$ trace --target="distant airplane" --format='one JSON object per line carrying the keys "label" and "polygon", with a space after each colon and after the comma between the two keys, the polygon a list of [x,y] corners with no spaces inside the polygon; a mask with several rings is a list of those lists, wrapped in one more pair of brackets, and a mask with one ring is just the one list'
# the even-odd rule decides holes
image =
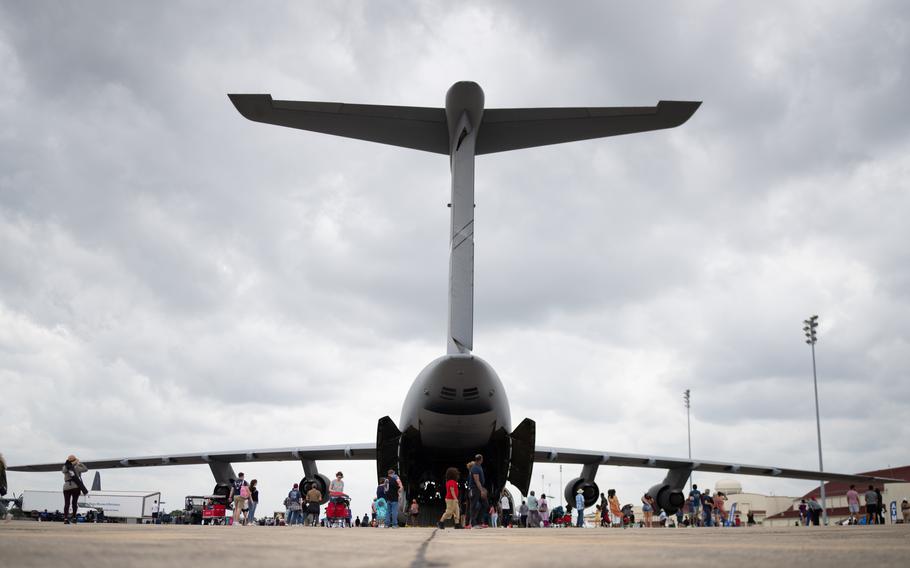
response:
{"label": "distant airplane", "polygon": [[[418,375],[405,398],[398,427],[388,415],[378,420],[375,443],[179,454],[84,461],[92,469],[195,464],[209,464],[216,481],[215,493],[226,493],[229,480],[234,478],[232,462],[301,461],[304,473],[301,485],[316,484],[325,496],[329,480],[317,471],[317,460],[375,460],[379,477],[390,468],[400,472],[407,496],[399,501],[404,508],[412,497],[431,511],[440,507],[444,470],[452,466],[463,468],[476,452],[483,454],[488,490],[496,496],[508,480],[526,496],[535,462],[582,464],[581,476],[568,481],[563,494],[571,504],[578,489],[582,489],[586,506],[593,506],[600,494],[594,478],[600,465],[608,465],[668,469],[665,479],[648,490],[658,507],[673,515],[684,503],[683,488],[692,471],[850,482],[893,481],[874,477],[593,450],[567,449],[536,445],[536,423],[526,417],[513,431],[508,400],[502,383],[491,365],[473,353],[474,191],[474,163],[475,155],[676,127],[690,119],[701,102],[663,101],[650,107],[549,108],[484,109],[484,92],[475,82],[457,82],[447,91],[445,108],[432,108],[273,100],[269,94],[233,94],[228,96],[240,113],[250,120],[448,155],[452,175],[451,198],[447,353],[428,364]],[[60,463],[10,467],[14,471],[60,471]]]}

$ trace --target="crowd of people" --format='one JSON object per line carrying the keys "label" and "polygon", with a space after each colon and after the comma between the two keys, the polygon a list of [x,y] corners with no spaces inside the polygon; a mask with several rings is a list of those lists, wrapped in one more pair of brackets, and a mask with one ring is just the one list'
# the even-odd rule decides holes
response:
{"label": "crowd of people", "polygon": [[[573,502],[551,508],[545,493],[539,496],[532,490],[515,511],[509,493],[504,489],[491,500],[489,493],[481,453],[465,465],[469,478],[462,483],[460,469],[450,466],[445,473],[444,499],[445,509],[436,525],[444,530],[450,520],[455,529],[517,526],[531,528],[555,526],[585,527],[585,500],[583,490],[578,488]],[[278,519],[260,520],[260,524],[284,524],[290,526],[332,526],[398,528],[403,519],[411,526],[420,526],[420,506],[415,498],[406,505],[406,518],[399,520],[400,500],[405,487],[394,469],[389,469],[386,476],[379,479],[370,513],[359,517],[353,517],[349,498],[344,490],[344,475],[340,470],[329,483],[326,510],[320,511],[324,496],[315,482],[304,488],[295,483],[283,501],[286,509],[283,523]],[[709,489],[701,490],[694,483],[684,504],[675,514],[674,526],[682,527],[740,526],[742,522],[738,513],[731,518],[726,508],[727,495],[719,491],[713,494]],[[88,468],[71,454],[62,467],[64,512],[38,514],[46,520],[60,520],[67,524],[76,522],[80,495],[87,493],[81,478]],[[862,497],[852,484],[846,494],[849,516],[843,524],[885,524],[885,507],[881,489],[869,485]],[[226,501],[233,505],[231,524],[235,526],[254,524],[259,498],[258,480],[246,481],[244,472],[231,481]],[[614,489],[609,489],[595,506],[595,518],[601,527],[628,527],[636,524],[632,504],[622,505]],[[643,527],[666,526],[671,521],[666,512],[658,507],[649,494],[641,496],[642,519],[637,524]],[[798,503],[799,526],[819,525],[823,507],[811,496]],[[0,454],[0,497],[6,493],[5,462]],[[905,498],[899,508],[904,523],[910,522],[910,503]],[[753,514],[749,510],[745,525],[756,525]]]}
{"label": "crowd of people", "polygon": [[[848,524],[885,524],[885,503],[880,489],[870,485],[863,496],[865,503],[865,510],[863,514],[860,504],[860,497],[854,485],[850,485],[846,495],[849,513]],[[910,504],[905,498],[901,505],[903,519],[905,523],[910,521]],[[818,525],[817,514],[812,519],[813,524]],[[801,504],[800,509],[802,522],[804,516]]]}

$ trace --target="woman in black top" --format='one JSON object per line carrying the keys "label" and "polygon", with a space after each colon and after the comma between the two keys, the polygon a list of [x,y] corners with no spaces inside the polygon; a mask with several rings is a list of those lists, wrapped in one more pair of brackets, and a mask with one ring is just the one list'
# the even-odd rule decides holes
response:
{"label": "woman in black top", "polygon": [[250,483],[249,489],[250,493],[250,497],[248,503],[248,511],[246,521],[246,525],[255,522],[255,513],[258,503],[259,498],[258,483],[258,479],[253,479]]}

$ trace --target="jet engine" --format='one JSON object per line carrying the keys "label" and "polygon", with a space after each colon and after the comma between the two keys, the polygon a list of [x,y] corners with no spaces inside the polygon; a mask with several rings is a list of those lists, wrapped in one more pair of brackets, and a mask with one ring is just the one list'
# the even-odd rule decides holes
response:
{"label": "jet engine", "polygon": [[322,498],[320,504],[324,504],[328,502],[329,494],[328,495],[329,482],[328,478],[324,475],[318,472],[313,479],[302,478],[299,484],[299,488],[303,497],[306,493],[314,484],[321,494]]}
{"label": "jet engine", "polygon": [[681,490],[673,490],[668,483],[659,483],[648,490],[647,494],[651,496],[655,504],[655,511],[659,511],[662,509],[669,515],[675,514],[679,508],[683,506],[685,499]]}
{"label": "jet engine", "polygon": [[574,508],[575,506],[575,499],[578,489],[582,489],[584,499],[585,507],[591,507],[597,502],[600,492],[596,483],[592,481],[586,481],[582,476],[569,481],[564,490],[564,495],[566,502]]}

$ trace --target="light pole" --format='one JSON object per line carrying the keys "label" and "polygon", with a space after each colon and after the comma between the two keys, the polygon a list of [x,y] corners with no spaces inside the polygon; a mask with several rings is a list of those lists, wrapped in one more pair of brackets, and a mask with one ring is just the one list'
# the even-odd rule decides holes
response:
{"label": "light pole", "polygon": [[563,467],[561,463],[559,466],[559,487],[562,488],[564,487],[563,482]]}
{"label": "light pole", "polygon": [[[814,315],[803,322],[806,339],[806,343],[810,345],[812,356],[813,380],[814,388],[817,430],[818,449],[819,459],[819,471],[824,472],[823,464],[822,447],[820,428],[820,419],[818,395],[815,353],[814,347],[817,340],[816,329],[818,325],[818,315]],[[828,517],[824,481],[820,479],[820,494],[822,502],[823,514],[823,521],[824,525],[828,526]]]}
{"label": "light pole", "polygon": [[[687,427],[688,449],[688,457],[690,461],[692,456],[691,449],[691,441],[690,418],[690,389],[686,389],[683,394],[684,402],[687,413]],[[689,480],[690,482],[690,493],[692,489],[692,473],[690,472]]]}

